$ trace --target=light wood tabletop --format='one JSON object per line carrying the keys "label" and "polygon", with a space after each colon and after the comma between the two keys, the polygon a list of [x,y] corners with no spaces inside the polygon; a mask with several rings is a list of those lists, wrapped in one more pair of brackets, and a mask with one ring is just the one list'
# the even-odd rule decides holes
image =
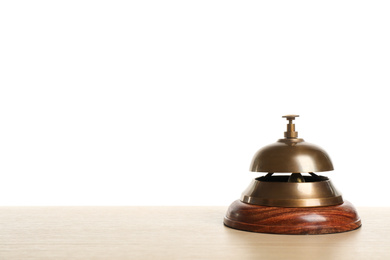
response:
{"label": "light wood tabletop", "polygon": [[0,260],[27,259],[175,259],[337,259],[390,259],[390,208],[357,208],[363,223],[362,228],[351,232],[327,235],[277,235],[253,233],[229,229],[222,224],[227,207],[0,207]]}

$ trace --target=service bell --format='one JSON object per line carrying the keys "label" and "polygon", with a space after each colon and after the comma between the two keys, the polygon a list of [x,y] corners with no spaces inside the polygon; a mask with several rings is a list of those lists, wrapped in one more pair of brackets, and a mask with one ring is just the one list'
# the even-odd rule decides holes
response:
{"label": "service bell", "polygon": [[[361,220],[352,204],[343,200],[341,193],[336,189],[329,178],[315,173],[333,170],[333,165],[329,156],[324,150],[317,146],[308,143],[298,137],[293,121],[298,115],[282,116],[288,120],[287,130],[284,134],[285,138],[279,140],[275,143],[264,147],[257,152],[253,158],[250,168],[252,172],[266,172],[266,175],[254,179],[242,194],[241,199],[236,201],[231,204],[224,219],[224,224],[231,228],[255,232],[281,234],[320,234],[335,233],[353,230],[361,227]],[[277,173],[290,173],[281,175],[274,175]]]}

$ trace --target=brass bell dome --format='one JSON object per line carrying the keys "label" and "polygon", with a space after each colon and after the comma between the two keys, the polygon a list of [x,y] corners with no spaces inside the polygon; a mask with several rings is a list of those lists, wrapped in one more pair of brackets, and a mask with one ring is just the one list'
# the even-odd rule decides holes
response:
{"label": "brass bell dome", "polygon": [[287,127],[287,132],[285,132],[285,139],[280,139],[275,143],[264,147],[257,152],[253,158],[250,168],[250,171],[257,172],[264,172],[295,173],[293,172],[302,173],[333,171],[333,165],[329,156],[324,150],[317,146],[307,143],[303,139],[297,138],[299,133],[295,131],[295,125],[291,122],[299,115],[288,115],[283,117],[290,121]]}

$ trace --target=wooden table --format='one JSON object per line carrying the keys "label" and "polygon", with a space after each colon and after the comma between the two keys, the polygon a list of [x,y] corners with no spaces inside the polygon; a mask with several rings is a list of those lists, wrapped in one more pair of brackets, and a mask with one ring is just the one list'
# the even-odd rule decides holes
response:
{"label": "wooden table", "polygon": [[357,208],[363,223],[363,228],[351,232],[328,235],[276,235],[252,233],[235,230],[225,227],[222,222],[227,207],[0,207],[0,260],[27,259],[143,259],[308,259],[390,259],[390,208]]}

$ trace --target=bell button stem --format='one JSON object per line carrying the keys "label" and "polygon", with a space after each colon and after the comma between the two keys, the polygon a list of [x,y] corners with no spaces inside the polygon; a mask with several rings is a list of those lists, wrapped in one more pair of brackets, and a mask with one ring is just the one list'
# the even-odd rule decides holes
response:
{"label": "bell button stem", "polygon": [[295,124],[293,124],[293,119],[294,121],[296,117],[299,117],[299,115],[286,115],[281,118],[285,118],[290,122],[287,125],[287,131],[283,133],[286,138],[297,138],[298,136],[298,132],[295,131]]}

